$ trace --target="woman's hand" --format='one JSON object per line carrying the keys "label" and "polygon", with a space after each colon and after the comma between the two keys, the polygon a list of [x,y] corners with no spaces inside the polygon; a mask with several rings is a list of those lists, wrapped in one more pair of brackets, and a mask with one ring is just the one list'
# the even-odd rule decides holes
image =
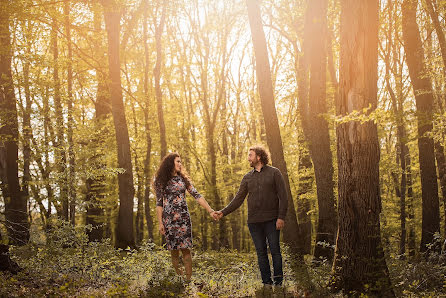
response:
{"label": "woman's hand", "polygon": [[211,217],[215,220],[215,216],[213,215],[215,215],[215,211],[212,209],[208,212]]}
{"label": "woman's hand", "polygon": [[159,223],[159,232],[163,235],[165,235],[165,228],[163,224],[164,223]]}

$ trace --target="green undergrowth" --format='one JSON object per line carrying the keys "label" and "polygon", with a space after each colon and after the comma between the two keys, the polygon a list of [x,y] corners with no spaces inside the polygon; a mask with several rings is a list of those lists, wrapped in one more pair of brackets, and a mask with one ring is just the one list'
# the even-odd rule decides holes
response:
{"label": "green undergrowth", "polygon": [[[255,252],[245,253],[230,250],[212,251],[193,251],[193,279],[191,283],[187,283],[173,271],[169,252],[163,248],[147,241],[137,249],[116,250],[107,239],[98,243],[88,243],[85,226],[74,228],[64,224],[54,226],[46,235],[46,242],[34,241],[25,246],[10,248],[11,257],[22,269],[16,276],[6,272],[0,272],[0,297],[109,297],[113,296],[126,297],[308,297],[343,297],[342,293],[332,294],[328,288],[331,275],[331,264],[325,263],[318,266],[311,265],[311,257],[307,256],[301,273],[292,272],[289,254],[284,248],[284,286],[279,288],[264,289],[261,283]],[[431,297],[446,296],[446,272],[445,259],[440,255],[428,261],[422,260],[410,263],[406,260],[389,257],[387,262],[395,292],[398,297]]]}
{"label": "green undergrowth", "polygon": [[[175,297],[264,297],[264,289],[261,283],[255,252],[243,253],[229,250],[213,251],[193,251],[193,279],[191,283],[187,283],[173,271],[170,259],[170,253],[163,248],[147,241],[137,249],[118,250],[113,247],[109,240],[89,243],[86,233],[86,227],[72,228],[69,224],[57,223],[52,226],[51,230],[46,232],[45,241],[33,241],[26,246],[10,248],[11,257],[23,269],[16,275],[0,271],[0,297],[47,296],[93,297],[114,296]],[[306,291],[296,283],[289,265],[288,254],[284,251],[284,270],[285,274],[284,287],[272,289],[277,297],[300,297]]]}

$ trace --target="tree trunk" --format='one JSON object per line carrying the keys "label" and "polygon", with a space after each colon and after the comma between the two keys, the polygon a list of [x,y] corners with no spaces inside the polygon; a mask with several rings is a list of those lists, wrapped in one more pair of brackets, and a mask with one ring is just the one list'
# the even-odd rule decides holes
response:
{"label": "tree trunk", "polygon": [[300,148],[298,168],[299,177],[298,186],[298,191],[297,195],[299,198],[299,205],[297,211],[297,216],[299,220],[299,226],[302,237],[301,238],[301,245],[303,254],[311,254],[312,238],[311,240],[312,224],[311,217],[308,212],[311,210],[309,194],[311,193],[314,181],[314,177],[311,170],[313,167],[310,156],[307,151],[305,141],[303,136],[301,133],[298,137],[298,143]]}
{"label": "tree trunk", "polygon": [[[30,79],[29,77],[30,67],[30,63],[28,59],[24,61],[23,71],[24,81],[23,80],[25,95],[25,107],[23,111],[23,129],[22,127],[23,135],[23,176],[22,185],[23,195],[28,202],[30,195],[30,189],[29,184],[31,180],[30,168],[31,158],[31,143],[32,139],[31,116],[31,111],[32,113],[31,104]],[[30,31],[31,22],[27,21],[24,28],[26,28],[26,50],[27,55],[30,55],[31,49],[30,35]]]}
{"label": "tree trunk", "polygon": [[[143,205],[144,201],[143,192],[143,177],[141,177],[141,173],[138,161],[138,149],[137,146],[134,150],[134,156],[135,170],[137,185],[136,193],[137,203],[137,209],[135,221],[136,241],[136,245],[140,245],[143,239],[144,231],[144,219],[143,212],[144,214]],[[139,140],[138,133],[138,125],[135,108],[135,104],[133,101],[132,106],[132,110],[134,126],[134,133],[135,139]]]}
{"label": "tree trunk", "polygon": [[[390,55],[392,54],[396,62],[397,49],[392,40],[392,33],[394,29],[394,6],[393,1],[388,1],[388,16],[389,28],[387,33],[385,61],[386,67],[386,73],[385,78],[386,88],[390,96],[393,111],[396,117],[397,133],[397,148],[396,161],[400,164],[401,172],[400,182],[397,175],[398,174],[394,173],[395,187],[396,193],[400,200],[400,228],[401,232],[400,236],[399,251],[400,258],[405,258],[406,250],[406,240],[407,236],[406,221],[406,198],[407,182],[406,157],[409,153],[409,149],[407,145],[407,136],[404,117],[402,91],[403,85],[397,81],[397,94],[394,92],[390,83],[390,72],[392,68],[390,61]],[[397,65],[394,65],[395,72],[398,72]],[[401,73],[396,73],[395,76],[401,76]]]}
{"label": "tree trunk", "polygon": [[160,137],[161,151],[160,158],[162,159],[167,153],[166,129],[165,127],[163,107],[162,91],[161,89],[160,82],[162,59],[163,57],[161,39],[165,21],[167,1],[163,0],[163,4],[160,22],[156,27],[155,33],[156,55],[156,61],[154,70],[153,70],[155,82],[155,91],[157,103],[158,118],[160,133]]}
{"label": "tree trunk", "polygon": [[411,162],[411,158],[409,152],[406,156],[407,176],[407,185],[408,211],[409,226],[408,241],[408,249],[409,257],[412,258],[415,256],[416,249],[415,230],[415,219],[414,202],[412,185]]}
{"label": "tree trunk", "polygon": [[117,146],[118,166],[125,171],[118,174],[119,196],[119,210],[116,234],[116,247],[121,248],[134,247],[135,243],[133,225],[133,218],[134,192],[132,166],[130,147],[129,136],[122,95],[120,72],[119,42],[121,13],[119,5],[112,0],[109,0],[104,5],[105,10],[104,14],[107,31],[110,85],[111,105],[115,129]]}
{"label": "tree trunk", "polygon": [[286,218],[286,224],[283,231],[284,239],[291,249],[291,252],[302,259],[301,237],[300,233],[288,178],[288,173],[284,157],[283,148],[279,125],[275,106],[270,68],[267,50],[265,35],[263,30],[259,4],[257,0],[247,0],[248,17],[251,30],[251,34],[255,56],[257,79],[262,111],[265,123],[267,142],[271,154],[272,164],[280,170],[284,178],[287,190],[288,198],[288,210]]}
{"label": "tree trunk", "polygon": [[[44,152],[43,154],[45,158],[45,168],[41,167],[41,173],[44,181],[46,181],[45,186],[47,193],[47,214],[46,218],[49,219],[51,215],[52,211],[52,204],[55,204],[55,199],[53,187],[49,181],[50,170],[49,149],[49,144],[50,140],[54,140],[54,134],[50,119],[49,96],[48,86],[46,92],[43,98],[43,104],[44,138]],[[49,223],[49,221],[46,222]]]}
{"label": "tree trunk", "polygon": [[[106,68],[96,68],[97,90],[95,106],[95,136],[92,141],[96,153],[91,159],[91,167],[98,169],[104,169],[106,166],[104,159],[103,151],[105,144],[101,135],[110,131],[105,126],[105,121],[111,114],[110,96],[104,73]],[[90,241],[101,241],[104,236],[104,209],[103,204],[107,187],[106,182],[106,178],[104,174],[99,174],[94,177],[88,178],[86,182],[87,193],[86,198],[86,224],[92,225],[92,229],[87,232]],[[100,33],[102,29],[101,22],[101,17],[99,13],[99,7],[95,7],[94,16],[94,26],[96,34],[95,39],[97,46],[97,56],[102,60],[105,56],[105,50],[101,38]]]}
{"label": "tree trunk", "polygon": [[[435,146],[435,153],[437,164],[438,172],[442,194],[442,198],[445,217],[444,216],[445,223],[444,228],[445,226],[443,237],[446,238],[446,163],[444,155],[444,147],[440,143],[436,142],[434,146]],[[438,11],[434,7],[434,3],[436,8],[437,6],[435,0],[426,0],[427,9],[432,20],[438,39],[441,51],[443,62],[443,71],[445,77],[446,75],[446,39],[438,17]],[[440,112],[443,112],[442,104],[440,98],[439,100]]]}
{"label": "tree trunk", "polygon": [[259,92],[262,111],[265,127],[266,139],[271,155],[272,165],[278,168],[281,172],[283,176],[288,197],[288,207],[285,226],[283,229],[283,238],[290,250],[292,257],[292,269],[296,278],[298,278],[303,287],[312,288],[313,286],[304,262],[303,257],[305,250],[303,246],[302,238],[308,237],[299,226],[298,220],[291,192],[287,168],[284,156],[282,140],[275,105],[272,81],[265,36],[263,29],[261,15],[258,0],[246,0],[249,20],[256,64],[257,84]]}
{"label": "tree trunk", "polygon": [[152,145],[152,141],[150,132],[149,115],[150,100],[149,87],[149,70],[150,56],[148,44],[147,28],[148,24],[147,17],[147,12],[149,0],[145,0],[143,31],[144,53],[144,95],[145,99],[144,118],[145,123],[146,143],[146,154],[144,162],[144,172],[145,184],[144,201],[145,215],[148,232],[148,238],[153,241],[153,222],[151,214],[150,205],[150,187],[151,183],[150,164]]}
{"label": "tree trunk", "polygon": [[72,225],[75,226],[75,209],[76,205],[75,174],[75,161],[73,137],[73,128],[74,124],[73,111],[73,80],[72,57],[71,27],[70,16],[70,0],[64,0],[65,31],[67,42],[67,49],[68,53],[67,62],[67,96],[68,100],[67,103],[68,107],[67,124],[68,155],[68,159],[69,169],[67,177],[67,181],[69,208],[69,218]]}
{"label": "tree trunk", "polygon": [[[210,167],[210,177],[209,182],[210,192],[212,196],[212,206],[215,210],[219,210],[223,207],[217,186],[217,171],[216,173],[217,160],[215,144],[215,131],[217,120],[217,116],[224,100],[225,84],[224,76],[227,62],[226,55],[226,41],[223,40],[222,52],[223,50],[220,77],[221,84],[216,92],[217,92],[217,101],[212,108],[210,104],[210,97],[208,87],[208,79],[210,48],[205,46],[204,49],[204,53],[202,57],[203,61],[201,76],[201,86],[203,94],[200,97],[202,103],[204,116],[206,136],[207,153],[209,157]],[[221,219],[217,225],[211,225],[212,243],[212,249],[217,250],[221,247],[227,247],[229,243],[227,239],[226,228],[226,221]],[[225,37],[227,37],[227,31],[224,31]],[[204,38],[206,43],[207,38]]]}
{"label": "tree trunk", "polygon": [[67,221],[69,220],[69,214],[68,207],[69,209],[68,197],[66,159],[66,155],[64,141],[64,131],[63,108],[61,100],[59,72],[59,54],[57,30],[59,24],[54,17],[52,23],[51,39],[54,64],[53,74],[54,94],[54,102],[56,118],[56,139],[54,143],[55,156],[55,160],[57,167],[59,176],[58,180],[59,190],[59,201],[62,205],[61,213],[60,216]]}
{"label": "tree trunk", "polygon": [[5,207],[5,217],[9,243],[15,245],[23,245],[27,243],[29,239],[29,226],[27,214],[27,199],[21,191],[18,174],[18,117],[11,68],[12,53],[9,27],[10,23],[9,5],[9,1],[1,0],[0,5],[2,12],[0,16],[0,100],[0,135],[2,135],[0,146],[3,152],[0,162],[3,173],[1,180],[1,187],[4,199]]}
{"label": "tree trunk", "polygon": [[[333,250],[330,246],[334,246],[337,223],[335,206],[333,172],[334,172],[328,124],[324,117],[327,112],[326,101],[326,83],[327,63],[326,44],[327,26],[326,22],[327,14],[327,0],[318,0],[316,1],[308,1],[308,6],[305,19],[304,48],[304,56],[300,60],[307,60],[309,65],[304,69],[305,73],[300,75],[308,76],[308,68],[310,73],[309,94],[302,94],[305,92],[299,92],[299,103],[303,129],[305,136],[309,143],[309,150],[314,167],[317,189],[318,207],[319,213],[314,254],[315,259],[323,258],[331,260],[333,257]],[[303,83],[309,82],[306,78]],[[329,246],[323,245],[322,243],[331,245]],[[313,38],[317,36],[321,38]],[[308,90],[305,86],[304,90]]]}
{"label": "tree trunk", "polygon": [[[381,242],[380,225],[381,201],[379,183],[379,163],[380,153],[376,123],[371,120],[362,123],[358,121],[350,120],[337,126],[339,198],[338,208],[339,222],[338,236],[336,246],[335,260],[333,265],[334,275],[333,285],[336,290],[343,289],[345,293],[359,292],[380,296],[394,296]],[[378,29],[379,1],[341,0],[341,9],[340,97],[336,108],[338,116],[345,116],[353,112],[368,109],[367,115],[374,111],[377,105]]]}
{"label": "tree trunk", "polygon": [[[425,134],[431,132],[433,127],[432,120],[432,108],[434,105],[434,101],[431,83],[430,79],[426,75],[425,69],[424,54],[420,33],[416,19],[417,5],[418,1],[412,0],[404,0],[402,7],[402,26],[404,45],[410,77],[416,101],[418,125],[418,140],[420,171],[422,192],[422,234],[420,248],[421,253],[427,251],[427,245],[434,241],[434,234],[440,232],[440,223],[439,206],[438,187],[435,162],[434,143],[433,139]],[[437,246],[433,248],[437,250],[441,247]]]}
{"label": "tree trunk", "polygon": [[[434,145],[435,151],[435,156],[437,164],[438,174],[441,189],[443,205],[445,214],[446,215],[446,163],[444,151],[444,147],[442,146],[440,142],[436,141]],[[445,217],[444,221],[445,225],[444,235],[446,235],[446,216]]]}

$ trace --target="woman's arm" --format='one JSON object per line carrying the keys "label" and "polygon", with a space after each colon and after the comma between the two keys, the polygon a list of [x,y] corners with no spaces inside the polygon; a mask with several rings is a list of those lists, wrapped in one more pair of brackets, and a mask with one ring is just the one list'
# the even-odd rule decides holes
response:
{"label": "woman's arm", "polygon": [[212,217],[215,219],[217,218],[213,216],[216,214],[214,213],[216,212],[212,209],[204,198],[203,195],[202,197],[191,183],[187,188],[188,191],[196,200],[210,215]]}
{"label": "woman's arm", "polygon": [[209,205],[207,201],[203,198],[205,197],[199,197],[201,198],[197,199],[197,202],[212,216],[212,214],[214,211]]}
{"label": "woman's arm", "polygon": [[165,229],[162,220],[163,207],[161,206],[157,206],[156,209],[158,222],[159,230],[162,235],[165,235]]}

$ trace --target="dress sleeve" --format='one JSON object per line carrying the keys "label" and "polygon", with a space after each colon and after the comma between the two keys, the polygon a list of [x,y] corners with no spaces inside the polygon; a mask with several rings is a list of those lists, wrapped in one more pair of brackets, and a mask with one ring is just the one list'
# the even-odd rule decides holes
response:
{"label": "dress sleeve", "polygon": [[163,207],[163,203],[164,191],[159,187],[155,186],[156,198],[156,206],[158,206]]}
{"label": "dress sleeve", "polygon": [[189,184],[188,188],[187,186],[187,191],[197,200],[202,197],[201,195],[192,184]]}

